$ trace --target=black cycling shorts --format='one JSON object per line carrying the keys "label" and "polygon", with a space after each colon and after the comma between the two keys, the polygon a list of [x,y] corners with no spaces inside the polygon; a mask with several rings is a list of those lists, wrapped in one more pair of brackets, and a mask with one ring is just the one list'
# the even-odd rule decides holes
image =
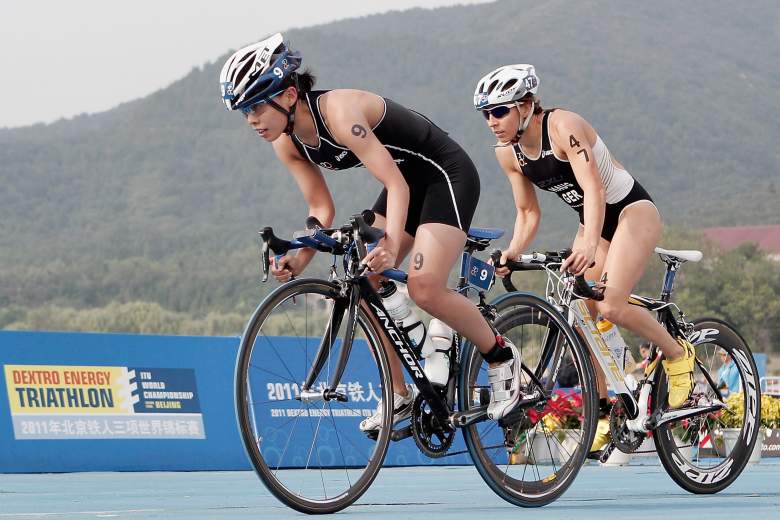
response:
{"label": "black cycling shorts", "polygon": [[[621,213],[628,206],[640,201],[647,200],[654,204],[653,200],[647,191],[635,180],[632,188],[628,195],[618,202],[614,204],[606,204],[605,215],[601,235],[606,241],[611,242],[616,231]],[[580,223],[584,225],[584,212],[579,212]]]}
{"label": "black cycling shorts", "polygon": [[[480,190],[480,183],[477,170],[470,158],[458,145],[451,141],[444,151],[440,150],[434,159],[411,157],[406,164],[400,163],[399,167],[409,187],[410,197],[405,228],[406,232],[414,236],[419,225],[429,223],[440,223],[452,226],[468,232],[477,206]],[[386,218],[387,209],[387,190],[383,189],[372,208],[374,212]]]}

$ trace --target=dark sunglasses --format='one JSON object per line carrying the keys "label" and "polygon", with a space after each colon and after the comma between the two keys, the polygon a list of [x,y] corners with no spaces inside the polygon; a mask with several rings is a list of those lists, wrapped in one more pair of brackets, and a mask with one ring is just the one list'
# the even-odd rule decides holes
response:
{"label": "dark sunglasses", "polygon": [[506,116],[510,111],[512,106],[504,105],[502,106],[498,106],[488,110],[482,110],[482,114],[487,121],[491,115],[496,119],[500,119]]}

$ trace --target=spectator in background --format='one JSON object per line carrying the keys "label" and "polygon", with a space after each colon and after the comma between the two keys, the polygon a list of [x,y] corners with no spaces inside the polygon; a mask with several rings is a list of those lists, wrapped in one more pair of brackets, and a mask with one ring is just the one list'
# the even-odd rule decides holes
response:
{"label": "spectator in background", "polygon": [[650,347],[650,342],[643,342],[639,347],[639,352],[641,361],[636,365],[636,370],[644,370],[649,363]]}
{"label": "spectator in background", "polygon": [[724,397],[730,393],[740,391],[741,387],[741,380],[738,368],[726,350],[722,350],[718,353],[722,361],[722,364],[718,372],[718,386],[723,392]]}

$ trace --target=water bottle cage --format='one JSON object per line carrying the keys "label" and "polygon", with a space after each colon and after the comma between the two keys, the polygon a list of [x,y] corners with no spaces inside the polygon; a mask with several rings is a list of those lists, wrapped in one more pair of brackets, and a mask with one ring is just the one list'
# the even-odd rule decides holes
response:
{"label": "water bottle cage", "polygon": [[[408,336],[409,332],[417,327],[423,322],[419,321],[407,326],[402,325],[404,324],[400,320],[395,322],[397,327],[401,330]],[[415,348],[419,348],[423,344],[424,344],[427,338],[427,330],[423,325],[423,335],[419,344],[410,338],[410,341]]]}

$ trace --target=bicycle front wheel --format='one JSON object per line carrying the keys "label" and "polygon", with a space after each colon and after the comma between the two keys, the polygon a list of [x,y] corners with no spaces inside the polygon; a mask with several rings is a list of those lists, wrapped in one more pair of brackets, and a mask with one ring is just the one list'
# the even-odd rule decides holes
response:
{"label": "bicycle front wheel", "polygon": [[[390,429],[386,423],[375,440],[368,439],[359,429],[360,420],[373,413],[380,398],[385,408],[392,402],[389,366],[378,332],[360,306],[353,309],[355,320],[349,320],[349,299],[341,295],[337,284],[319,280],[303,279],[287,283],[270,294],[257,309],[246,328],[241,341],[235,378],[237,416],[244,445],[255,470],[270,492],[288,506],[304,513],[331,513],[347,507],[363,494],[377,475],[386,454]],[[339,363],[339,356],[346,351],[346,363],[336,391],[343,399],[316,398],[311,396],[327,388]],[[310,393],[304,394],[302,386],[313,366],[319,366]],[[351,322],[355,324],[354,341],[344,341],[344,332]],[[391,413],[387,408],[383,414],[389,424]]]}
{"label": "bicycle front wheel", "polygon": [[[528,394],[540,388],[532,379],[531,373],[550,397],[537,405],[518,414],[513,412],[500,422],[486,421],[466,427],[463,432],[467,447],[479,473],[494,492],[512,504],[525,507],[536,507],[546,505],[560,497],[571,484],[582,466],[593,440],[598,413],[598,396],[591,362],[583,342],[558,311],[547,302],[533,295],[514,293],[503,298],[497,305],[499,316],[494,325],[499,332],[513,342],[521,352],[523,369],[521,384]],[[463,349],[459,401],[462,411],[486,405],[489,401],[488,366],[475,346],[469,343]]]}
{"label": "bicycle front wheel", "polygon": [[[758,372],[751,351],[738,333],[728,323],[715,319],[702,319],[695,322],[693,334],[688,338],[695,347],[697,362],[694,368],[694,388],[692,398],[697,403],[711,402],[719,398],[710,382],[720,387],[727,407],[718,412],[666,424],[656,429],[653,434],[659,458],[667,472],[678,485],[692,493],[705,494],[716,493],[726,488],[741,474],[753,451],[760,426],[760,390]],[[664,371],[659,368],[653,398],[655,403],[666,403],[667,381]]]}

